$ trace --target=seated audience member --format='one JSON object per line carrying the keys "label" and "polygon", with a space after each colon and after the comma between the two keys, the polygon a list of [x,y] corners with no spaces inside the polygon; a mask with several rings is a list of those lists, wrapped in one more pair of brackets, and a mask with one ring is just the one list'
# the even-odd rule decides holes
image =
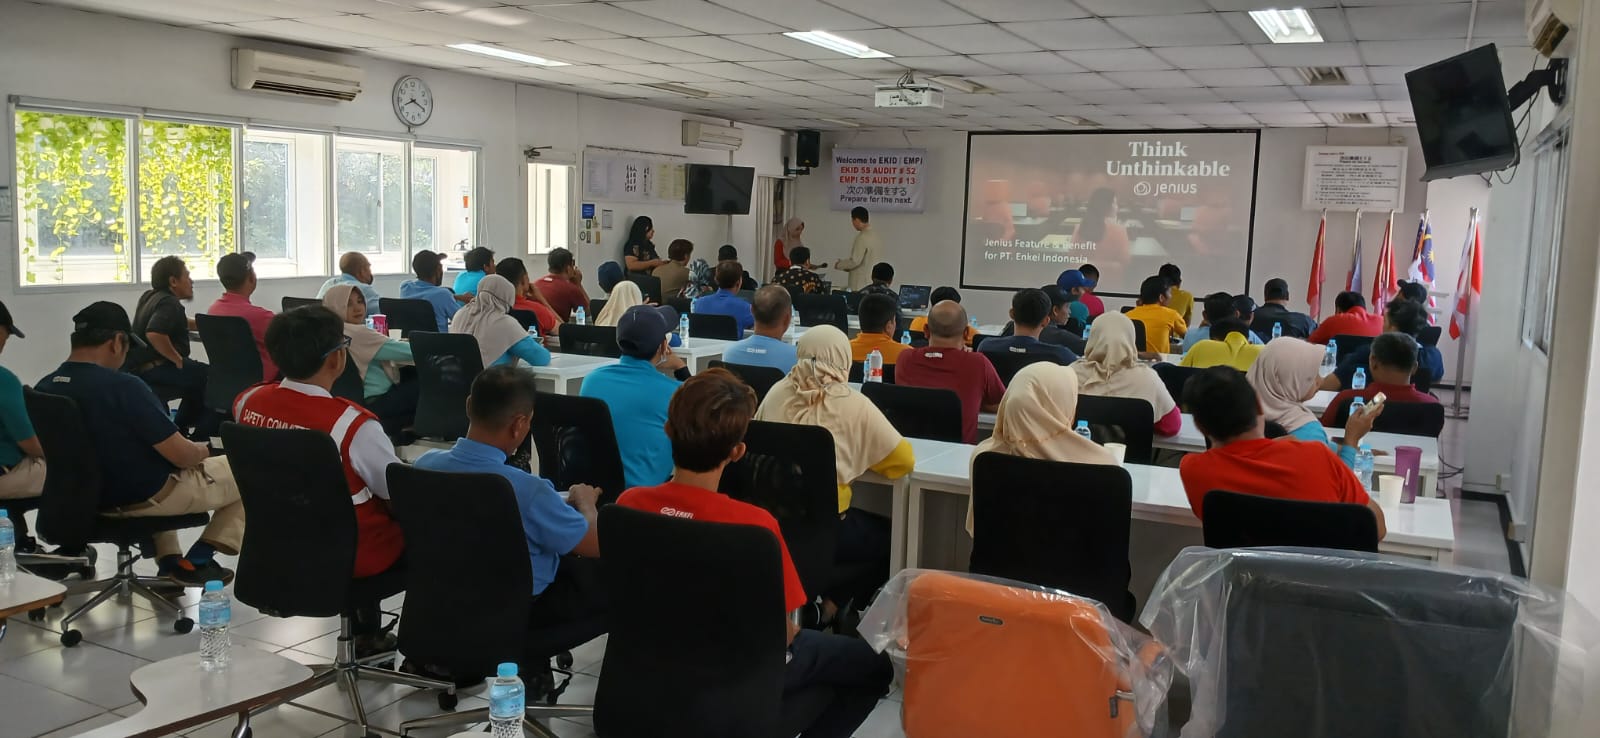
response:
{"label": "seated audience member", "polygon": [[[573,485],[565,501],[548,480],[509,465],[506,461],[521,450],[530,433],[537,385],[533,375],[510,366],[489,367],[473,381],[467,402],[468,432],[451,448],[430,450],[415,461],[416,468],[447,472],[496,474],[508,480],[514,494],[531,564],[533,583],[527,629],[531,633],[543,632],[567,622],[590,619],[604,613],[605,604],[599,581],[600,547],[596,528],[597,502],[602,490],[588,485]],[[548,654],[527,654],[528,660],[537,661],[544,657],[546,670]],[[581,642],[551,645],[564,650],[580,646]]]}
{"label": "seated audience member", "polygon": [[[643,294],[636,283],[629,281],[621,281],[614,285],[605,305],[598,315],[591,318],[593,325],[615,327],[619,325],[621,319],[631,308],[647,304]],[[682,347],[681,338],[677,332],[678,324],[674,323],[671,327],[671,334],[668,339],[670,347]]]}
{"label": "seated audience member", "polygon": [[834,441],[840,522],[837,532],[836,563],[841,569],[861,573],[836,580],[826,592],[821,621],[829,621],[842,609],[848,612],[863,609],[888,576],[890,527],[888,519],[853,507],[851,483],[869,470],[893,480],[909,474],[915,462],[911,446],[871,401],[849,386],[850,348],[845,335],[832,325],[811,326],[797,343],[798,361],[789,374],[772,387],[756,413],[756,420],[818,426],[830,431]]}
{"label": "seated audience member", "polygon": [[206,311],[207,315],[239,317],[245,319],[251,330],[263,368],[263,380],[270,380],[278,377],[278,371],[265,346],[265,330],[275,314],[269,309],[253,305],[250,298],[257,286],[257,279],[252,266],[256,256],[248,251],[221,256],[216,265],[216,273],[225,292]]}
{"label": "seated audience member", "polygon": [[669,402],[682,381],[690,376],[685,362],[673,353],[665,336],[678,324],[678,313],[670,307],[636,305],[625,312],[617,326],[617,342],[622,355],[618,363],[600,367],[584,378],[579,396],[600,399],[606,403],[611,417],[627,486],[651,486],[664,482],[671,473],[670,445],[663,432]]}
{"label": "seated audience member", "polygon": [[1185,456],[1180,463],[1180,474],[1195,517],[1203,519],[1203,497],[1214,489],[1283,499],[1367,505],[1376,515],[1380,539],[1386,534],[1385,517],[1376,500],[1371,498],[1351,470],[1322,443],[1289,439],[1267,440],[1262,405],[1245,375],[1229,367],[1211,367],[1190,379],[1184,390],[1184,402],[1193,412],[1195,423],[1210,441],[1210,450]]}
{"label": "seated audience member", "polygon": [[790,251],[791,266],[775,275],[772,282],[788,289],[793,293],[819,294],[827,292],[824,280],[816,273],[816,269],[826,268],[826,265],[811,265],[809,248],[800,245]]}
{"label": "seated audience member", "polygon": [[1305,339],[1316,329],[1316,323],[1307,315],[1289,309],[1290,292],[1288,283],[1280,278],[1273,278],[1266,282],[1264,290],[1265,303],[1258,308],[1251,324],[1252,331],[1259,336],[1266,338],[1272,336],[1272,325],[1282,324],[1281,336]]}
{"label": "seated audience member", "polygon": [[1405,280],[1398,280],[1398,297],[1415,303],[1421,306],[1427,307],[1430,297],[1428,287],[1423,283]]}
{"label": "seated audience member", "polygon": [[1253,321],[1257,307],[1253,298],[1246,294],[1239,294],[1232,297],[1234,310],[1240,320],[1248,327]]}
{"label": "seated audience member", "polygon": [[423,250],[416,253],[411,261],[415,278],[402,283],[400,287],[400,296],[404,299],[415,299],[427,301],[434,310],[438,332],[445,332],[450,320],[461,306],[452,291],[441,286],[444,274],[444,269],[441,256],[429,250]]}
{"label": "seated audience member", "polygon": [[1085,263],[1079,267],[1078,271],[1088,280],[1088,284],[1080,298],[1080,302],[1083,302],[1088,312],[1089,320],[1093,321],[1105,312],[1104,303],[1092,292],[1100,278],[1100,272],[1094,265]]}
{"label": "seated audience member", "polygon": [[[1069,305],[1079,305],[1075,302],[1068,302],[1066,295],[1059,286],[1052,284],[1039,288],[1051,302],[1050,318],[1037,338],[1044,343],[1067,348],[1075,355],[1081,356],[1086,348],[1084,340],[1076,329],[1080,330],[1088,325],[1071,316]],[[1008,321],[1000,333],[1001,338],[1016,334],[1014,321]]]}
{"label": "seated audience member", "polygon": [[724,348],[723,360],[734,364],[769,367],[788,373],[796,363],[797,355],[795,347],[783,339],[791,324],[792,299],[787,290],[777,285],[768,285],[756,291],[752,309],[754,324],[753,334]]}
{"label": "seated audience member", "polygon": [[477,342],[483,366],[514,365],[519,358],[531,366],[547,366],[551,360],[550,352],[535,338],[527,333],[516,320],[508,314],[514,297],[514,290],[503,274],[497,273],[488,276],[479,282],[477,297],[463,308],[451,322],[449,333],[473,335]]}
{"label": "seated audience member", "polygon": [[685,286],[689,281],[689,273],[688,264],[694,247],[692,243],[685,239],[675,239],[668,245],[666,262],[656,268],[652,274],[660,280],[661,294],[665,297],[687,296],[692,297],[696,295],[683,295]]}
{"label": "seated audience member", "polygon": [[1360,397],[1369,402],[1380,392],[1385,394],[1387,403],[1415,403],[1438,404],[1439,400],[1432,395],[1418,391],[1411,382],[1417,369],[1417,341],[1405,333],[1391,332],[1379,335],[1372,343],[1368,361],[1368,380],[1364,390],[1348,389],[1340,391],[1324,413],[1323,425],[1335,426],[1339,409],[1356,397]]}
{"label": "seated audience member", "polygon": [[878,262],[872,267],[871,278],[873,282],[860,290],[862,295],[881,294],[895,300],[898,306],[898,292],[893,289],[894,269],[892,265],[885,262]]}
{"label": "seated audience member", "polygon": [[1042,333],[1050,327],[1051,305],[1048,297],[1043,290],[1030,288],[1018,292],[1013,296],[1011,312],[1013,334],[1009,336],[994,337],[986,340],[979,348],[985,353],[1017,353],[1049,356],[1054,362],[1064,365],[1077,361],[1078,355],[1066,347],[1042,341]]}
{"label": "seated audience member", "polygon": [[738,296],[737,292],[742,283],[743,268],[737,261],[719,263],[715,270],[716,292],[695,299],[691,304],[691,312],[699,314],[724,315],[734,318],[740,335],[755,325],[751,304]]}
{"label": "seated audience member", "polygon": [[153,388],[171,388],[177,391],[181,399],[175,422],[193,438],[203,442],[214,436],[221,423],[221,416],[205,407],[205,393],[209,372],[208,364],[190,358],[190,331],[195,329],[194,320],[188,317],[181,301],[194,299],[193,280],[184,261],[176,256],[166,256],[156,261],[151,270],[151,287],[139,298],[133,319],[133,333],[143,341],[129,350],[123,370],[138,377]]}
{"label": "seated audience member", "polygon": [[[1087,325],[1091,320],[1088,306],[1083,299],[1091,287],[1091,282],[1079,269],[1069,269],[1063,271],[1059,276],[1055,286],[1059,291],[1071,318],[1078,321],[1079,326]],[[1069,321],[1064,319],[1056,319],[1056,324],[1065,324]]]}
{"label": "seated audience member", "polygon": [[[1114,457],[1099,444],[1078,435],[1074,430],[1079,393],[1077,376],[1070,368],[1054,364],[1041,362],[1026,366],[1016,374],[999,404],[992,436],[978,444],[972,454],[973,462],[981,454],[991,452],[1042,460],[1088,464],[1113,465],[1117,463]],[[973,532],[973,513],[970,498],[966,526],[969,534]]]}
{"label": "seated audience member", "polygon": [[[1417,355],[1417,370],[1411,382],[1419,392],[1425,393],[1436,382],[1442,379],[1444,370],[1442,354],[1436,346],[1421,345],[1419,336],[1428,326],[1428,318],[1424,304],[1408,299],[1395,299],[1389,303],[1383,316],[1384,333],[1397,332],[1419,339]],[[1338,390],[1350,388],[1356,369],[1367,367],[1371,349],[1371,344],[1352,349],[1338,365],[1333,374],[1322,379],[1321,390]]]}
{"label": "seated audience member", "polygon": [[882,294],[868,294],[860,301],[857,311],[861,331],[850,343],[853,364],[863,362],[874,349],[881,353],[885,365],[895,365],[900,353],[912,347],[899,342],[896,332],[898,327],[898,304],[895,298]]}
{"label": "seated audience member", "polygon": [[[739,258],[736,247],[730,244],[726,244],[718,248],[718,264],[726,262],[738,262]],[[741,268],[741,282],[739,290],[746,291],[753,291],[761,285],[751,276],[749,272]]]}
{"label": "seated audience member", "polygon": [[1375,336],[1382,332],[1382,320],[1380,316],[1369,314],[1365,307],[1365,298],[1358,292],[1346,291],[1338,294],[1335,301],[1337,314],[1324,321],[1314,330],[1309,338],[1310,342],[1325,345],[1332,339],[1340,335]]}
{"label": "seated audience member", "polygon": [[1180,315],[1186,323],[1192,321],[1192,309],[1194,302],[1193,294],[1181,288],[1182,280],[1182,274],[1180,269],[1176,264],[1167,263],[1160,267],[1157,274],[1168,280],[1170,286],[1168,307],[1172,309]]}
{"label": "seated audience member", "polygon": [[895,383],[899,385],[953,390],[961,400],[963,439],[965,443],[976,443],[978,414],[996,409],[1005,391],[1005,386],[990,361],[979,353],[969,350],[963,332],[968,325],[966,313],[959,303],[946,300],[934,304],[928,315],[928,345],[902,352],[896,367]]}
{"label": "seated audience member", "polygon": [[186,440],[170,418],[166,407],[142,381],[119,370],[137,339],[125,310],[113,302],[95,302],[74,315],[68,360],[37,383],[36,390],[70,398],[76,403],[98,463],[101,481],[99,514],[111,517],[151,517],[214,511],[209,523],[187,553],[181,555],[176,531],[159,532],[153,535],[159,575],[186,586],[199,586],[212,579],[230,581],[234,573],[213,561],[215,552],[237,555],[244,531],[244,510],[230,466],[225,457],[211,457],[207,445]]}
{"label": "seated audience member", "polygon": [[[1198,343],[1211,337],[1211,326],[1222,320],[1242,320],[1235,306],[1233,297],[1225,292],[1217,292],[1205,296],[1202,303],[1202,324],[1191,328],[1185,336],[1182,345],[1182,352],[1186,353]],[[1248,331],[1247,343],[1260,345],[1264,342],[1252,331]]]}
{"label": "seated audience member", "polygon": [[597,282],[603,292],[609,296],[616,286],[625,281],[625,274],[621,265],[613,261],[603,263],[597,271]]}
{"label": "seated audience member", "polygon": [[380,295],[373,286],[374,277],[368,257],[359,252],[348,252],[341,255],[339,262],[340,274],[328,279],[321,287],[315,297],[322,299],[331,288],[340,285],[349,285],[360,291],[370,314],[381,314]]}
{"label": "seated audience member", "polygon": [[[42,494],[46,471],[43,451],[26,409],[20,380],[10,370],[0,365],[0,501],[36,497]],[[24,335],[14,324],[7,306],[0,302],[0,352],[11,338],[24,339]],[[19,513],[11,519],[15,528],[17,551],[31,552],[37,549],[28,532],[26,517]]]}
{"label": "seated audience member", "polygon": [[[703,258],[694,258],[689,263],[687,267],[688,276],[685,284],[680,293],[676,294],[670,293],[663,290],[663,294],[667,297],[678,297],[693,300],[701,296],[712,294],[717,290],[714,267]],[[719,265],[725,260],[719,260]],[[741,270],[741,276],[745,273]]]}
{"label": "seated audience member", "polygon": [[350,338],[349,353],[363,382],[363,405],[381,420],[384,432],[393,437],[413,422],[420,395],[420,383],[414,378],[402,377],[400,366],[414,364],[411,346],[408,342],[392,339],[369,328],[365,322],[367,315],[361,293],[348,285],[337,285],[323,296],[323,306],[342,316],[344,333]]}
{"label": "seated audience member", "polygon": [[1348,424],[1345,430],[1346,444],[1336,445],[1331,442],[1319,418],[1306,408],[1304,403],[1316,395],[1324,349],[1298,338],[1284,337],[1269,343],[1261,352],[1254,366],[1249,369],[1247,379],[1256,391],[1266,422],[1276,423],[1288,432],[1287,438],[1325,444],[1351,468],[1355,467],[1357,447],[1371,427],[1376,415],[1367,413]]}
{"label": "seated audience member", "polygon": [[[954,287],[942,286],[931,291],[929,306],[948,301],[958,305],[962,302],[962,296]],[[929,334],[931,311],[929,316],[918,316],[913,318],[909,326],[909,330],[915,332],[922,332],[925,336]],[[977,334],[976,329],[969,323],[962,326],[963,336],[963,345],[970,346]]]}
{"label": "seated audience member", "polygon": [[[776,538],[781,556],[785,614],[773,612],[773,619],[807,606],[807,598],[778,524],[769,512],[752,504],[732,499],[717,491],[725,467],[745,455],[744,434],[757,405],[754,392],[725,370],[713,369],[688,379],[670,402],[665,430],[671,444],[673,467],[671,480],[659,486],[630,489],[617,500],[619,505],[651,513],[710,522],[758,526],[767,530]],[[889,661],[861,639],[799,628],[790,617],[784,617],[789,638],[784,683],[786,696],[825,686],[831,696],[827,704],[801,735],[849,737],[866,719],[888,688],[894,674]]]}
{"label": "seated audience member", "polygon": [[547,257],[548,273],[536,280],[534,285],[544,297],[549,305],[563,321],[572,320],[574,310],[581,307],[587,311],[589,298],[582,284],[582,273],[576,266],[574,257],[570,251],[564,248],[558,248],[551,251]]}
{"label": "seated audience member", "polygon": [[[268,347],[286,377],[279,383],[262,383],[244,391],[234,402],[234,416],[244,425],[272,428],[304,428],[331,434],[340,452],[356,516],[356,556],[351,576],[358,579],[389,571],[401,558],[405,548],[401,530],[390,514],[386,469],[399,461],[375,414],[349,401],[331,396],[331,387],[346,368],[346,348],[354,349],[348,328],[331,309],[311,305],[276,316],[268,329]],[[357,653],[374,653],[393,648],[393,638],[381,634],[378,601],[360,603],[352,613]]]}
{"label": "seated audience member", "polygon": [[538,334],[544,336],[555,332],[562,320],[531,281],[523,261],[518,258],[505,258],[496,264],[496,273],[512,285],[515,298],[510,309],[533,313],[536,319]]}
{"label": "seated audience member", "polygon": [[1175,436],[1181,429],[1181,413],[1160,377],[1152,368],[1139,363],[1133,324],[1129,316],[1119,313],[1105,313],[1095,321],[1084,357],[1071,365],[1079,380],[1079,392],[1084,395],[1143,399],[1151,405],[1154,419],[1154,434],[1166,437]]}
{"label": "seated audience member", "polygon": [[1241,371],[1249,371],[1264,346],[1250,343],[1249,338],[1253,336],[1246,323],[1236,318],[1226,318],[1214,324],[1211,329],[1212,336],[1196,344],[1184,355],[1180,364],[1187,367],[1205,368],[1222,365],[1230,366]]}
{"label": "seated audience member", "polygon": [[1183,338],[1187,332],[1187,324],[1179,314],[1168,307],[1169,293],[1168,281],[1163,277],[1153,276],[1144,280],[1141,286],[1138,306],[1124,314],[1130,319],[1145,323],[1146,343],[1140,350],[1155,354],[1175,353],[1171,338]]}
{"label": "seated audience member", "polygon": [[476,293],[479,282],[487,275],[495,273],[495,253],[486,247],[479,246],[467,251],[463,258],[465,271],[456,276],[452,288],[459,301],[469,301]]}

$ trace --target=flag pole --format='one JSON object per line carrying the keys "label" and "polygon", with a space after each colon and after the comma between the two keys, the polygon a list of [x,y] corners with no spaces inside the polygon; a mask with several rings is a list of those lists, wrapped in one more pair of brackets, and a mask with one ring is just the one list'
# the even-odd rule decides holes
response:
{"label": "flag pole", "polygon": [[[1466,345],[1471,336],[1472,312],[1469,299],[1469,308],[1461,317],[1462,325],[1461,338],[1458,343],[1454,399],[1451,417],[1457,419],[1466,419],[1467,415],[1462,412],[1462,391],[1464,383],[1464,376]],[[1478,246],[1478,208],[1474,207],[1470,209],[1470,236],[1473,240],[1471,249],[1475,252]],[[1464,285],[1470,290],[1472,276],[1471,271],[1475,259],[1470,251],[1461,268],[1466,271],[1465,277],[1457,281]],[[1458,303],[1461,295],[1454,295]]]}

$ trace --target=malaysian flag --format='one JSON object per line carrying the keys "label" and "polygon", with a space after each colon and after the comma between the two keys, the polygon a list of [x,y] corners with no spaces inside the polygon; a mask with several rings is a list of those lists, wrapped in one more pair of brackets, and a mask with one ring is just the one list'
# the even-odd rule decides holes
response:
{"label": "malaysian flag", "polygon": [[1321,291],[1325,276],[1325,246],[1326,224],[1326,211],[1324,209],[1315,242],[1314,252],[1306,295],[1309,316],[1315,321],[1321,321]]}
{"label": "malaysian flag", "polygon": [[1452,338],[1459,339],[1468,331],[1467,323],[1470,313],[1474,311],[1480,300],[1482,289],[1482,255],[1481,234],[1478,221],[1478,210],[1474,207],[1471,212],[1471,222],[1467,239],[1464,246],[1454,305],[1449,325],[1449,332]]}
{"label": "malaysian flag", "polygon": [[[1433,238],[1428,211],[1424,210],[1421,216],[1412,259],[1408,271],[1408,279],[1412,282],[1422,284],[1429,290],[1428,303],[1429,307],[1437,307],[1437,302],[1432,293],[1436,283],[1436,270],[1433,253]],[[1436,318],[1431,311],[1429,317],[1430,324],[1436,322]]]}
{"label": "malaysian flag", "polygon": [[1382,314],[1386,309],[1388,302],[1398,296],[1399,292],[1392,240],[1392,235],[1394,211],[1391,211],[1386,225],[1375,274],[1372,292],[1372,301],[1376,312]]}
{"label": "malaysian flag", "polygon": [[1345,291],[1360,292],[1362,279],[1362,245],[1360,229],[1361,211],[1357,209],[1355,219],[1355,234],[1351,266],[1347,274]]}

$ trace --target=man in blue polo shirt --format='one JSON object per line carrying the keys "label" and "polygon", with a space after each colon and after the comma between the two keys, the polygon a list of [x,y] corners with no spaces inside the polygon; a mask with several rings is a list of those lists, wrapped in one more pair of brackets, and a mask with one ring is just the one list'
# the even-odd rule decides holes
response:
{"label": "man in blue polo shirt", "polygon": [[737,291],[743,282],[744,270],[738,261],[725,261],[719,263],[715,269],[714,280],[719,288],[717,292],[697,298],[691,304],[691,313],[725,315],[735,318],[740,336],[755,325],[751,304],[739,297]]}
{"label": "man in blue polo shirt", "polygon": [[444,273],[442,260],[439,254],[428,250],[423,250],[415,254],[412,261],[413,270],[416,278],[402,283],[400,287],[400,296],[404,299],[418,299],[426,301],[434,308],[439,333],[447,332],[450,320],[460,308],[461,304],[450,290],[441,286]]}
{"label": "man in blue polo shirt", "polygon": [[794,345],[783,339],[791,324],[792,299],[787,289],[777,285],[768,285],[756,291],[753,301],[754,334],[724,348],[723,361],[734,364],[775,368],[787,374],[797,362],[797,351]]}
{"label": "man in blue polo shirt", "polygon": [[368,315],[381,314],[380,302],[382,298],[372,285],[374,278],[370,262],[365,255],[359,252],[347,252],[341,255],[339,262],[340,274],[326,280],[315,296],[320,300],[332,287],[344,284],[352,285],[363,295]]}
{"label": "man in blue polo shirt", "polygon": [[640,305],[627,309],[616,326],[617,342],[622,354],[618,363],[601,367],[584,378],[579,395],[603,400],[608,406],[622,462],[626,487],[653,486],[666,482],[672,471],[671,446],[664,429],[671,397],[689,373],[684,361],[673,353],[667,336],[678,324],[679,316],[674,308]]}

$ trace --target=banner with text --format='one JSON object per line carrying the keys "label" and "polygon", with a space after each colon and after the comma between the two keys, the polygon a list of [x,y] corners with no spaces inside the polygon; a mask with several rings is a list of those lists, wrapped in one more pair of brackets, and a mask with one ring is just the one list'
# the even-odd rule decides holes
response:
{"label": "banner with text", "polygon": [[863,206],[874,212],[923,212],[927,165],[926,149],[851,149],[835,148],[833,152],[833,210],[849,210],[857,206]]}
{"label": "banner with text", "polygon": [[1404,191],[1407,147],[1307,146],[1303,195],[1303,210],[1358,211],[1404,210]]}

